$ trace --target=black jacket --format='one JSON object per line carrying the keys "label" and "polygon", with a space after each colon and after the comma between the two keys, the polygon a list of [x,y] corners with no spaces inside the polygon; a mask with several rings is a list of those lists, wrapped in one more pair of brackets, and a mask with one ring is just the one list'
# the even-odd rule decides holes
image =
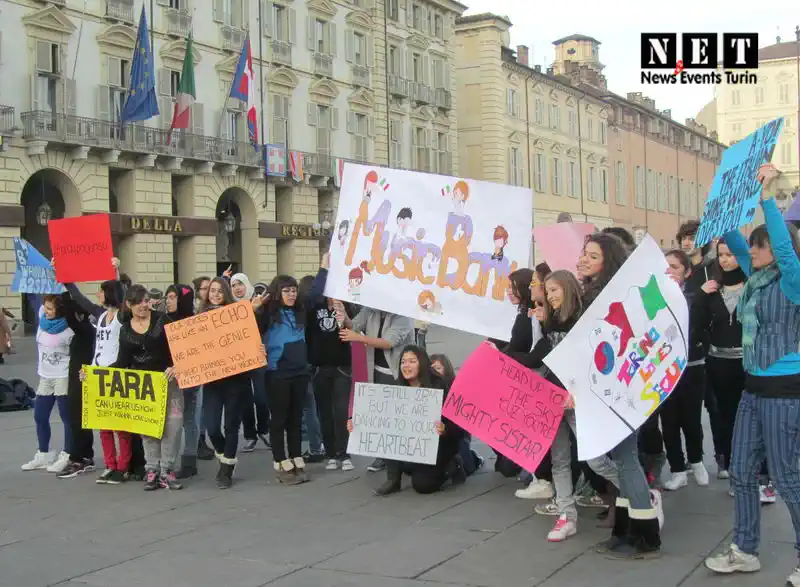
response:
{"label": "black jacket", "polygon": [[341,341],[339,337],[339,330],[334,310],[329,309],[327,298],[322,298],[309,308],[306,319],[306,342],[308,350],[308,359],[310,364],[315,367],[337,367],[349,370],[352,364],[350,344]]}
{"label": "black jacket", "polygon": [[[542,336],[533,348],[528,352],[506,352],[507,355],[529,369],[540,369],[545,366],[543,360],[554,348],[552,341],[555,333],[562,334],[568,333],[576,323],[579,317],[573,317],[562,323],[556,323],[549,325],[543,326]],[[562,388],[564,387],[560,380],[548,369],[545,377],[549,382]]]}
{"label": "black jacket", "polygon": [[703,327],[709,331],[709,343],[718,348],[738,348],[742,346],[742,327],[737,317],[737,310],[729,312],[724,302],[721,291],[708,294],[701,291],[699,295],[703,306],[702,311],[706,321]]}
{"label": "black jacket", "polygon": [[684,293],[689,309],[688,359],[689,362],[701,360],[705,358],[707,352],[709,337],[707,325],[709,320],[703,292],[699,289],[694,290],[684,286]]}

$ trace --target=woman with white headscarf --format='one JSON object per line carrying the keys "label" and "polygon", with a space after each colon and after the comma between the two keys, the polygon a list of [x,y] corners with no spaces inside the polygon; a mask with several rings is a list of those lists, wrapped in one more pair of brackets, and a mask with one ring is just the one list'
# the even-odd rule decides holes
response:
{"label": "woman with white headscarf", "polygon": [[235,301],[249,300],[253,297],[254,289],[248,277],[243,273],[237,273],[232,276],[230,282],[232,291]]}

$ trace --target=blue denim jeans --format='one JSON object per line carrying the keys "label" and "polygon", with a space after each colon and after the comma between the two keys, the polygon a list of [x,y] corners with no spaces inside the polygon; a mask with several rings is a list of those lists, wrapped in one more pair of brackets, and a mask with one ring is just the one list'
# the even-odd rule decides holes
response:
{"label": "blue denim jeans", "polygon": [[304,440],[308,440],[310,453],[315,454],[320,454],[323,452],[321,428],[312,383],[309,381],[306,394],[306,401],[303,413],[302,424],[302,435]]}
{"label": "blue denim jeans", "polygon": [[744,553],[757,554],[759,550],[761,513],[759,489],[759,476],[765,456],[771,478],[789,510],[796,536],[796,549],[800,552],[800,471],[797,464],[800,459],[800,399],[762,397],[745,391],[739,404],[733,434],[730,475],[734,494],[734,532],[733,541]]}
{"label": "blue denim jeans", "polygon": [[[197,456],[199,434],[201,429],[202,395],[202,386],[182,390],[183,396],[183,424],[182,431],[184,439],[184,445],[183,454],[186,456]],[[175,445],[180,447],[180,437]]]}
{"label": "blue denim jeans", "polygon": [[656,518],[656,513],[652,508],[649,490],[649,485],[639,459],[638,444],[638,434],[634,432],[611,451],[611,456],[616,466],[619,478],[619,491],[620,497],[629,503],[630,517],[639,519]]}

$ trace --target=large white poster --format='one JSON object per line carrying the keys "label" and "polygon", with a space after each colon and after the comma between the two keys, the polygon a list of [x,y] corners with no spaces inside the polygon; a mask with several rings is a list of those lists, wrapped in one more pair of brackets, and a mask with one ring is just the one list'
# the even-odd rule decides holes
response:
{"label": "large white poster", "polygon": [[531,243],[532,194],[529,189],[416,172],[373,167],[347,163],[344,169],[336,223],[331,248],[331,265],[324,295],[405,316],[507,341],[516,311],[505,295],[509,273],[527,265]]}
{"label": "large white poster", "polygon": [[357,383],[355,387],[352,418],[353,430],[349,437],[348,453],[357,455],[426,464],[435,464],[437,459],[439,439],[435,424],[441,421],[443,390],[367,383]]}
{"label": "large white poster", "polygon": [[579,459],[586,460],[607,453],[642,425],[660,404],[666,401],[686,368],[688,344],[688,306],[680,287],[666,275],[667,264],[664,255],[652,238],[648,235],[560,344],[543,360],[575,398]]}

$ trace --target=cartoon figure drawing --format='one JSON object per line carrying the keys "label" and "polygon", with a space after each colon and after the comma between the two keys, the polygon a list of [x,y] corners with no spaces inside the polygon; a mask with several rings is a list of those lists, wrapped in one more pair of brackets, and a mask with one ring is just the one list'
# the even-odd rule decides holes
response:
{"label": "cartoon figure drawing", "polygon": [[368,204],[371,200],[372,193],[378,189],[378,182],[379,180],[377,172],[372,170],[367,173],[365,178],[362,196],[364,203]]}
{"label": "cartoon figure drawing", "polygon": [[436,301],[435,296],[430,290],[423,290],[418,297],[418,305],[424,312],[432,314],[442,314],[442,308],[440,303]]}
{"label": "cartoon figure drawing", "polygon": [[344,248],[345,246],[347,237],[349,233],[350,224],[349,220],[345,219],[340,223],[338,228],[337,237],[340,247]]}
{"label": "cartoon figure drawing", "polygon": [[460,180],[455,183],[453,190],[453,196],[454,210],[456,214],[463,214],[465,209],[466,202],[469,197],[469,187],[465,180]]}
{"label": "cartoon figure drawing", "polygon": [[360,287],[363,282],[364,274],[370,274],[367,261],[363,261],[358,267],[351,269],[348,276],[348,291],[353,301],[360,301]]}
{"label": "cartoon figure drawing", "polygon": [[495,249],[490,259],[500,261],[504,259],[504,249],[508,243],[509,234],[505,228],[501,225],[498,225],[494,231],[493,239]]}
{"label": "cartoon figure drawing", "polygon": [[411,208],[403,207],[399,212],[396,219],[398,227],[399,233],[404,238],[408,236],[407,233],[410,227],[412,219],[412,212]]}

